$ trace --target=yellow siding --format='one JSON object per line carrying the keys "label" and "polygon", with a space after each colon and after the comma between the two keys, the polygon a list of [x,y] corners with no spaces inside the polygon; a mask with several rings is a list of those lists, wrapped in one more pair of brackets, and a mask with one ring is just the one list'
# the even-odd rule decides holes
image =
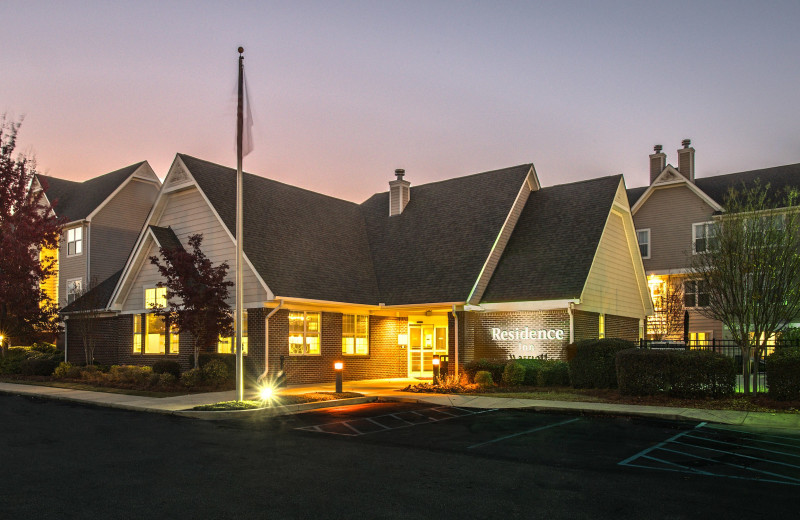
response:
{"label": "yellow siding", "polygon": [[45,262],[53,259],[54,274],[51,276],[41,281],[40,287],[51,300],[53,303],[58,304],[58,248],[49,249],[45,248],[40,251],[40,262]]}
{"label": "yellow siding", "polygon": [[640,285],[637,279],[635,261],[639,261],[632,255],[622,215],[615,210],[611,212],[602,237],[581,298],[580,310],[630,317],[645,318],[645,312],[640,291]]}

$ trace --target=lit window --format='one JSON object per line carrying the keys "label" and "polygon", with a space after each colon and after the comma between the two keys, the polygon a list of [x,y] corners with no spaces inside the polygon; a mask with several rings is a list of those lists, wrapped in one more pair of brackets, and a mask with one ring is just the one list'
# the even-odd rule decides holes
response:
{"label": "lit window", "polygon": [[643,229],[636,231],[641,257],[644,259],[650,259],[650,229]]}
{"label": "lit window", "polygon": [[67,304],[72,303],[81,294],[82,290],[82,281],[81,277],[76,279],[71,279],[67,280]]}
{"label": "lit window", "polygon": [[134,316],[133,329],[133,352],[140,354],[179,354],[179,333],[174,325],[170,327],[170,333],[168,339],[166,332],[165,318],[152,314],[138,314]]}
{"label": "lit window", "polygon": [[82,227],[78,227],[67,230],[67,255],[69,256],[78,255],[82,254]]}
{"label": "lit window", "polygon": [[167,289],[164,287],[157,287],[145,289],[145,308],[149,310],[155,308],[163,308],[167,306],[166,293]]}
{"label": "lit window", "polygon": [[605,317],[604,313],[599,315],[598,326],[598,338],[601,339],[605,338]]}
{"label": "lit window", "polygon": [[691,280],[684,282],[684,307],[704,307],[709,305],[709,296],[707,292],[705,283],[702,281]]}
{"label": "lit window", "polygon": [[342,352],[346,355],[366,355],[369,353],[368,344],[368,315],[350,315],[344,314],[342,317]]}
{"label": "lit window", "polygon": [[320,347],[321,314],[318,312],[309,312],[300,311],[289,313],[289,355],[317,355],[321,354]]}
{"label": "lit window", "polygon": [[715,225],[713,222],[692,224],[693,244],[693,254],[702,253],[712,250],[715,246],[716,242]]}
{"label": "lit window", "polygon": [[[217,352],[222,353],[231,354],[235,353],[233,348],[235,333],[234,329],[234,334],[229,337],[219,337]],[[243,324],[242,339],[243,355],[247,355],[248,351],[248,314],[247,310],[244,310],[243,315]]]}

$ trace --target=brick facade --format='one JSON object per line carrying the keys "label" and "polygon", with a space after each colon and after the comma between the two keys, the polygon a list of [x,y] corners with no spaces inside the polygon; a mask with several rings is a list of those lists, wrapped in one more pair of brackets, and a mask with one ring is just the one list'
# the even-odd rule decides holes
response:
{"label": "brick facade", "polygon": [[576,342],[585,339],[597,338],[599,331],[599,314],[595,313],[575,310],[573,311],[574,321],[574,338]]}
{"label": "brick facade", "polygon": [[[469,357],[466,361],[483,358],[490,359],[505,359],[512,355],[516,356],[545,357],[549,359],[563,359],[565,355],[564,348],[569,342],[569,316],[566,309],[548,311],[484,312],[467,314],[466,347]],[[492,328],[520,333],[520,339],[493,339]],[[562,339],[546,338],[547,331],[561,331]],[[545,331],[545,337],[540,340],[538,331]]]}
{"label": "brick facade", "polygon": [[618,338],[633,341],[637,341],[639,338],[639,319],[612,315],[606,315],[605,324],[606,329],[605,338]]}

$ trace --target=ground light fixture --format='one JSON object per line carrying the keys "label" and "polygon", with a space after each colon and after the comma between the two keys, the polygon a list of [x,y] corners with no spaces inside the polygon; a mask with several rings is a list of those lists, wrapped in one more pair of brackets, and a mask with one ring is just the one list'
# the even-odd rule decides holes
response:
{"label": "ground light fixture", "polygon": [[342,383],[343,363],[342,361],[338,361],[334,363],[334,367],[336,374],[336,382],[335,393],[342,393]]}
{"label": "ground light fixture", "polygon": [[440,359],[439,355],[434,355],[432,358],[433,372],[434,384],[438,381],[440,373]]}

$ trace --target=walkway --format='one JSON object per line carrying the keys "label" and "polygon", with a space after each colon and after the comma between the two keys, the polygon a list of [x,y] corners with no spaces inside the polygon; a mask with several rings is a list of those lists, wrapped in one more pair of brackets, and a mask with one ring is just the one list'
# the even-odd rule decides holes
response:
{"label": "walkway", "polygon": [[[426,394],[403,392],[402,388],[419,381],[412,379],[385,379],[383,380],[345,381],[342,389],[386,400],[423,402],[435,405],[485,409],[508,408],[525,408],[539,411],[619,415],[693,421],[745,426],[794,429],[800,431],[800,414],[716,410],[603,403],[575,402],[449,394]],[[228,391],[159,398],[20,384],[0,383],[0,393],[34,396],[116,408],[167,414],[188,409],[201,404],[210,404],[235,399],[235,391]],[[322,391],[329,392],[335,391],[333,383],[296,385],[280,390],[279,394],[288,395]],[[244,398],[256,398],[253,393]]]}

